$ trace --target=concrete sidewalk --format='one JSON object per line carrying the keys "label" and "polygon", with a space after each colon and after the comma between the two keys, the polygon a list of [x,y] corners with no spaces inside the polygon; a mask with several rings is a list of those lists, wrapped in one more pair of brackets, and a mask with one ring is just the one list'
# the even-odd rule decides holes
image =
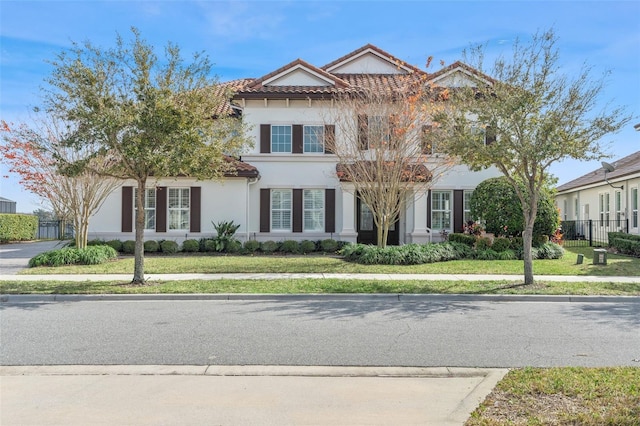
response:
{"label": "concrete sidewalk", "polygon": [[17,367],[1,366],[0,401],[2,409],[0,420],[1,425],[100,425],[127,424],[146,425],[169,424],[194,425],[363,425],[462,425],[508,370],[502,369],[425,368],[399,367],[300,367],[278,366],[75,366]]}

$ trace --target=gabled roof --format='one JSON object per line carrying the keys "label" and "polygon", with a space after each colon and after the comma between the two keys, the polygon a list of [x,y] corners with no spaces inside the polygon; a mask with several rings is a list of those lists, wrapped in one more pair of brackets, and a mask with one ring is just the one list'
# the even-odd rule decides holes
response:
{"label": "gabled roof", "polygon": [[427,79],[431,83],[436,83],[441,80],[458,72],[468,75],[475,79],[478,79],[487,83],[493,83],[496,81],[489,76],[466,64],[460,61],[457,61],[433,73],[429,74]]}
{"label": "gabled roof", "polygon": [[348,84],[339,78],[301,59],[298,59],[262,77],[255,80],[244,87],[245,91],[264,89],[266,87],[270,87],[269,83],[282,78],[291,73],[297,70],[302,70],[320,79],[324,80],[327,84],[319,87],[332,86],[336,88],[344,88],[348,87]]}
{"label": "gabled roof", "polygon": [[337,59],[322,67],[322,69],[331,72],[335,72],[336,69],[367,54],[371,54],[408,73],[416,72],[417,73],[424,73],[424,71],[401,60],[379,48],[371,44],[368,44]]}
{"label": "gabled roof", "polygon": [[[640,150],[634,153],[612,163],[615,169],[613,172],[607,172],[607,179],[610,180],[617,178],[622,177],[636,173],[640,173]],[[557,191],[560,192],[576,189],[585,186],[595,184],[605,184],[604,168],[600,168],[557,187]]]}

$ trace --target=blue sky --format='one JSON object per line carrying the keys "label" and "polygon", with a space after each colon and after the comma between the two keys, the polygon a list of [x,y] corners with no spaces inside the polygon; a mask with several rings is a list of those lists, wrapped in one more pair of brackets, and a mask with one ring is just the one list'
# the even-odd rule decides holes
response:
{"label": "blue sky", "polygon": [[[640,150],[640,132],[635,132],[632,125],[640,121],[640,2],[636,1],[433,1],[192,1],[12,1],[0,0],[0,118],[14,123],[29,120],[29,111],[40,104],[40,91],[51,69],[47,62],[73,41],[89,40],[103,47],[112,47],[117,32],[127,37],[131,26],[139,28],[144,38],[161,49],[169,41],[179,45],[186,58],[193,52],[205,51],[215,64],[215,72],[221,81],[244,77],[259,77],[297,58],[321,66],[369,42],[422,69],[427,57],[433,55],[435,65],[441,60],[448,64],[461,58],[462,50],[476,43],[486,44],[488,60],[500,54],[508,55],[515,38],[525,40],[537,31],[553,27],[559,39],[560,61],[563,70],[569,73],[579,69],[585,61],[592,66],[594,79],[607,70],[612,72],[602,99],[602,109],[608,100],[617,105],[626,105],[628,112],[637,118],[620,133],[606,137],[613,160]],[[41,206],[37,198],[28,194],[17,185],[17,179],[2,166],[0,182],[0,196],[17,201],[19,212],[30,212]],[[599,162],[566,161],[554,166],[551,171],[562,184],[599,167]]]}

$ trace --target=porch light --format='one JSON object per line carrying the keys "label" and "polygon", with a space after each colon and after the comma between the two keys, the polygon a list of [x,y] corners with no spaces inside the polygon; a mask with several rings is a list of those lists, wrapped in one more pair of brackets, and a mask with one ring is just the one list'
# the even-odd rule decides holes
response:
{"label": "porch light", "polygon": [[620,189],[621,191],[624,187],[624,185],[617,187],[613,185],[608,181],[607,177],[607,173],[613,172],[615,170],[614,166],[609,163],[603,161],[601,163],[603,167],[604,171],[604,175],[605,181],[608,185],[615,189]]}

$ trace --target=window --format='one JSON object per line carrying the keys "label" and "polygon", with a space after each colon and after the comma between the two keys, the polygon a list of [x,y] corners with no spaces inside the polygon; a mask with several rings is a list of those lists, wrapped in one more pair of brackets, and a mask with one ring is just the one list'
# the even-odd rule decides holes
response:
{"label": "window", "polygon": [[303,207],[304,231],[324,231],[324,190],[320,189],[314,189],[312,190],[303,190]]}
{"label": "window", "polygon": [[639,202],[638,193],[638,188],[636,187],[631,189],[631,211],[632,227],[634,228],[638,228],[638,206]]}
{"label": "window", "polygon": [[565,199],[563,201],[563,210],[562,212],[564,221],[568,220],[568,201],[569,200]]}
{"label": "window", "polygon": [[271,125],[271,152],[291,153],[292,149],[292,127],[289,125]]}
{"label": "window", "polygon": [[[143,201],[145,216],[144,229],[149,230],[155,230],[156,224],[156,193],[155,188],[146,188],[145,193],[144,201]],[[135,188],[134,195],[134,224],[137,211],[137,198],[138,190],[139,189]]]}
{"label": "window", "polygon": [[616,226],[620,226],[620,222],[622,219],[621,197],[621,193],[620,191],[616,191],[614,195],[614,201]]}
{"label": "window", "polygon": [[432,220],[431,224],[432,229],[440,230],[443,229],[451,229],[451,192],[447,191],[433,191],[432,194],[431,206],[432,210]]}
{"label": "window", "polygon": [[169,230],[189,230],[190,208],[190,192],[189,188],[169,188],[168,193],[168,212]]}
{"label": "window", "polygon": [[303,148],[305,153],[324,153],[324,126],[304,126],[303,135]]}
{"label": "window", "polygon": [[389,121],[387,117],[377,116],[368,116],[368,136],[369,146],[374,148],[378,146],[381,142],[383,146],[384,144],[389,142],[390,137],[389,134]]}
{"label": "window", "polygon": [[471,197],[473,192],[471,191],[464,191],[463,196],[463,218],[464,224],[467,224],[474,221],[471,215],[470,204]]}
{"label": "window", "polygon": [[605,193],[603,194],[599,194],[599,212],[600,226],[607,226],[610,219],[610,200],[609,193]]}
{"label": "window", "polygon": [[577,197],[575,198],[574,199],[574,216],[575,220],[578,220],[579,208],[579,202]]}
{"label": "window", "polygon": [[271,190],[271,229],[274,231],[291,231],[292,213],[292,190]]}

